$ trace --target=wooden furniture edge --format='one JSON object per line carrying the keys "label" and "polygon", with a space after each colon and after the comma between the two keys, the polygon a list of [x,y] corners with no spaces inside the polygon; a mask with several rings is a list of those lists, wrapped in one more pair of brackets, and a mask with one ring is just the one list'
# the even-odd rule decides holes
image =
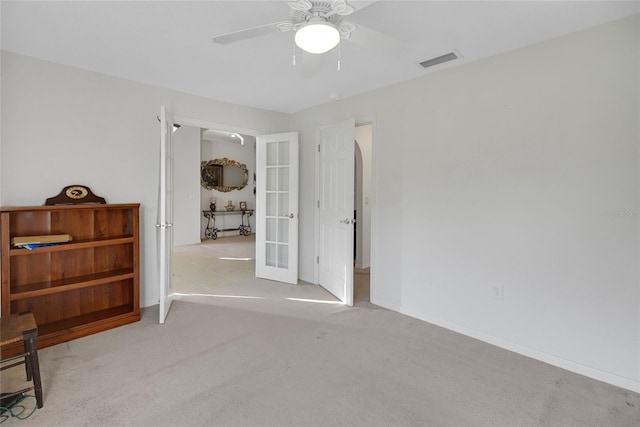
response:
{"label": "wooden furniture edge", "polygon": [[[126,275],[133,275],[133,299],[134,303],[131,311],[123,311],[116,315],[73,326],[65,327],[53,332],[45,332],[48,325],[43,325],[43,334],[37,338],[37,344],[40,349],[131,323],[140,321],[139,291],[140,279],[139,266],[140,262],[139,245],[140,234],[139,227],[139,217],[140,203],[118,203],[114,204],[87,204],[65,205],[27,206],[0,206],[0,233],[2,249],[10,248],[10,217],[12,212],[31,212],[38,211],[43,212],[89,210],[120,210],[129,209],[133,210],[133,236],[107,239],[96,245],[96,241],[80,242],[72,245],[80,247],[91,247],[129,242],[133,244],[134,252],[133,267],[131,272]],[[2,256],[2,287],[1,316],[10,312],[11,296],[9,282],[10,278],[6,273],[9,269],[9,256],[18,254],[12,249]],[[18,354],[24,350],[21,345],[2,346],[2,355]],[[50,249],[47,251],[54,251],[62,249]]]}
{"label": "wooden furniture edge", "polygon": [[[0,265],[1,287],[1,291],[0,295],[1,301],[0,312],[0,316],[10,314],[10,259],[8,253],[1,257]],[[1,238],[0,243],[0,252],[10,249],[10,236],[9,213],[2,212],[0,215],[0,234]]]}
{"label": "wooden furniture edge", "polygon": [[138,208],[142,205],[139,203],[123,203],[121,204],[89,204],[67,205],[46,205],[30,206],[1,206],[0,211],[3,212],[38,211],[67,210],[87,209],[91,210],[92,209],[113,209]]}
{"label": "wooden furniture edge", "polygon": [[[36,337],[37,349],[41,349],[66,342],[112,329],[121,326],[134,323],[140,320],[140,309],[114,317],[75,327]],[[22,342],[18,342],[1,347],[2,357],[10,357],[19,354],[24,351]]]}

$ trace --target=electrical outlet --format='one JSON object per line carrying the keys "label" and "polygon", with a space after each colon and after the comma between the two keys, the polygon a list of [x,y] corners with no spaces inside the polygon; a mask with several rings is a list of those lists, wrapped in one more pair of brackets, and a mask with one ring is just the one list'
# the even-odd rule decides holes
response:
{"label": "electrical outlet", "polygon": [[503,300],[503,286],[501,285],[496,285],[495,287],[494,285],[492,289],[493,293],[493,298],[497,300]]}

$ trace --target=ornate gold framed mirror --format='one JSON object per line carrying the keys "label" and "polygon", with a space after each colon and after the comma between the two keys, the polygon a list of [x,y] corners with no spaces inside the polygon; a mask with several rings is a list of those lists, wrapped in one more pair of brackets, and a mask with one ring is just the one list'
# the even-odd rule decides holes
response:
{"label": "ornate gold framed mirror", "polygon": [[225,157],[225,158],[206,161],[201,162],[201,185],[208,190],[215,190],[223,192],[228,192],[234,190],[240,190],[245,187],[248,183],[249,174],[246,165]]}

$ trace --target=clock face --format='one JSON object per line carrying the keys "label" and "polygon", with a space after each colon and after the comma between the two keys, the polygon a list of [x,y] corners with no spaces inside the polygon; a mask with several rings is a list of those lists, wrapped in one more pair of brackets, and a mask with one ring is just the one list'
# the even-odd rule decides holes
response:
{"label": "clock face", "polygon": [[67,189],[65,193],[67,197],[77,200],[85,198],[88,194],[88,191],[86,187],[80,186],[72,186]]}

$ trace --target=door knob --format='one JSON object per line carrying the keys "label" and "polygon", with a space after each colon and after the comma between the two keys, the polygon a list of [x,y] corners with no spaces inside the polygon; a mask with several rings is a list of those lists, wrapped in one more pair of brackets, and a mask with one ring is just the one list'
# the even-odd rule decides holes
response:
{"label": "door knob", "polygon": [[291,213],[286,217],[293,219],[295,215],[292,213]]}

